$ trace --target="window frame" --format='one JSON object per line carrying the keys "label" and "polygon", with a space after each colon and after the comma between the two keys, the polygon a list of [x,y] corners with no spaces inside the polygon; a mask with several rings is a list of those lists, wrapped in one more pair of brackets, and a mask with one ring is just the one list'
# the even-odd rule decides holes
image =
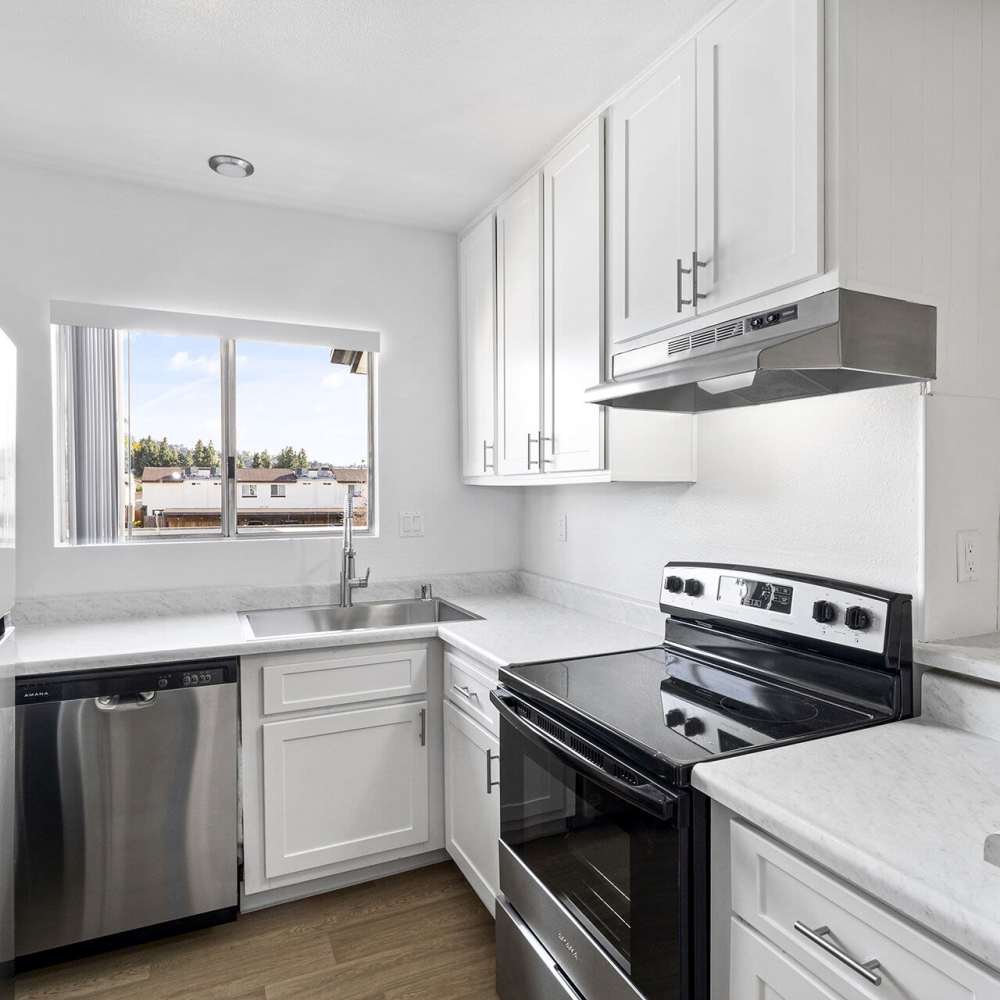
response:
{"label": "window frame", "polygon": [[283,499],[287,498],[286,483],[270,483],[270,499]]}
{"label": "window frame", "polygon": [[[205,333],[218,339],[220,354],[220,392],[222,416],[220,458],[222,474],[220,529],[135,528],[130,521],[116,542],[74,542],[67,539],[65,511],[69,498],[59,484],[55,493],[56,545],[71,547],[117,544],[158,544],[172,542],[213,542],[251,539],[264,540],[318,537],[342,537],[344,526],[288,525],[237,527],[238,504],[237,489],[238,448],[236,414],[236,353],[239,340],[254,340],[251,329],[249,336],[237,337]],[[378,350],[369,350],[367,379],[368,507],[367,526],[353,529],[355,535],[378,537],[377,498],[378,426],[377,417],[378,395]],[[57,485],[66,477],[58,474],[66,454],[62,410],[66,396],[64,382],[66,375],[57,359],[62,353],[55,350],[57,324],[53,321],[53,386],[56,409],[55,432]],[[107,324],[127,338],[130,331],[146,329],[138,324],[127,326]],[[130,452],[133,440],[130,422],[125,439]],[[132,390],[130,384],[123,388],[130,404]],[[133,474],[129,467],[126,481],[132,488]],[[148,332],[167,332],[153,329]]]}

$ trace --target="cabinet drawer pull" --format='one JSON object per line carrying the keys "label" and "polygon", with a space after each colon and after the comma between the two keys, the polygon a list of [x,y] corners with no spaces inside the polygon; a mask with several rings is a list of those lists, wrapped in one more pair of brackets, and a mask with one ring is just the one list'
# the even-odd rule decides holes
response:
{"label": "cabinet drawer pull", "polygon": [[873,985],[880,986],[883,978],[874,971],[882,967],[880,961],[874,959],[864,963],[858,962],[826,937],[831,934],[830,927],[824,926],[812,929],[800,921],[795,921],[794,929]]}
{"label": "cabinet drawer pull", "polygon": [[425,748],[427,739],[427,709],[421,708],[419,713],[420,717],[420,733],[419,737],[421,746]]}
{"label": "cabinet drawer pull", "polygon": [[[530,470],[534,465],[541,466],[540,456],[538,461],[533,461],[531,457],[531,452],[532,446],[535,442],[532,434],[528,431],[527,438],[527,468]],[[539,457],[541,453],[541,443],[539,440]]]}
{"label": "cabinet drawer pull", "polygon": [[459,693],[468,700],[473,701],[480,701],[479,694],[466,685],[453,684],[453,689]]}
{"label": "cabinet drawer pull", "polygon": [[499,753],[495,757],[488,748],[485,750],[486,758],[486,794],[492,795],[492,789],[499,786],[500,782],[493,780],[492,773],[492,765],[494,760],[499,760]]}
{"label": "cabinet drawer pull", "polygon": [[492,444],[488,444],[484,438],[483,443],[483,470],[484,474],[489,468],[495,471],[495,457],[494,462],[490,463],[487,462],[487,450],[494,450],[495,446]]}

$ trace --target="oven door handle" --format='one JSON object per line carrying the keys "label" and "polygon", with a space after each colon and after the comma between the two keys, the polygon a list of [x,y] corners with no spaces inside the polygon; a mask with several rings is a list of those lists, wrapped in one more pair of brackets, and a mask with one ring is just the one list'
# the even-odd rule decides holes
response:
{"label": "oven door handle", "polygon": [[[674,817],[678,800],[676,795],[645,779],[641,784],[633,784],[619,777],[530,721],[516,714],[509,705],[515,700],[504,692],[494,689],[489,696],[503,719],[527,739],[543,745],[545,749],[574,770],[579,772],[617,797],[661,820],[668,820]],[[571,732],[573,739],[603,757],[612,760],[624,769],[640,777],[634,769],[618,761],[610,754],[575,732]],[[553,719],[553,724],[571,733],[567,727]],[[532,705],[532,711],[547,719],[544,714]]]}

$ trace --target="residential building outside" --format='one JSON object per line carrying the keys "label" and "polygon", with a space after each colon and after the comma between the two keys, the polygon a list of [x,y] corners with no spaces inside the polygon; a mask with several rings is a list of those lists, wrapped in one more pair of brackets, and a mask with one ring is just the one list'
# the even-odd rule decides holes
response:
{"label": "residential building outside", "polygon": [[[364,467],[324,467],[302,469],[272,468],[237,468],[237,527],[292,526],[343,526],[347,486],[354,485],[356,494],[354,523],[356,527],[366,527],[368,518],[368,469]],[[216,528],[220,526],[223,479],[220,468],[168,466],[156,467],[144,468],[133,504],[136,525],[145,528]]]}

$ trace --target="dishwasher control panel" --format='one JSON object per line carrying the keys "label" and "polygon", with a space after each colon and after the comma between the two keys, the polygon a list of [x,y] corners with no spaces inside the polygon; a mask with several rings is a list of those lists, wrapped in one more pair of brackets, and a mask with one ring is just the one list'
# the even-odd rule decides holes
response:
{"label": "dishwasher control panel", "polygon": [[235,658],[124,668],[120,668],[18,678],[16,686],[16,706],[115,696],[127,696],[213,686],[237,682],[238,662]]}

